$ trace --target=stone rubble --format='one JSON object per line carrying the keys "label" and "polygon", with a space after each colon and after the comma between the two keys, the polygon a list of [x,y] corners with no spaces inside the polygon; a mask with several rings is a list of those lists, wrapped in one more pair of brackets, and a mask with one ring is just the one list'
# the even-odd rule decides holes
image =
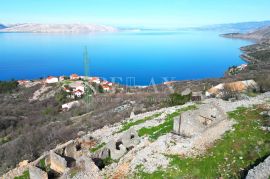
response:
{"label": "stone rubble", "polygon": [[[55,171],[62,174],[61,178],[65,177],[69,178],[71,172],[75,168],[69,166],[65,157],[73,158],[76,164],[75,167],[78,170],[73,178],[94,178],[126,178],[133,173],[138,171],[138,167],[145,172],[151,173],[159,169],[164,169],[169,166],[170,160],[166,155],[177,155],[194,156],[202,154],[208,146],[212,144],[216,140],[222,137],[225,132],[231,130],[236,121],[225,118],[225,117],[209,126],[204,130],[195,133],[188,138],[170,133],[164,134],[154,141],[150,141],[147,136],[138,137],[137,132],[140,128],[157,126],[163,123],[168,115],[180,109],[195,104],[191,102],[184,105],[165,108],[132,116],[132,118],[125,119],[123,122],[101,128],[85,135],[81,131],[79,138],[58,146],[50,152],[45,152],[40,158],[35,161],[14,169],[3,176],[5,178],[14,178],[33,166],[37,166],[40,160],[46,158],[46,163],[50,163],[50,167]],[[265,93],[253,98],[247,98],[240,101],[230,102],[219,99],[205,99],[202,104],[197,104],[198,109],[201,106],[215,104],[225,113],[234,110],[239,107],[249,107],[253,105],[262,104],[270,100],[270,93]],[[118,160],[100,170],[92,160],[96,155],[88,150],[90,148],[104,143],[105,145],[96,152],[96,153],[105,152],[99,157],[103,159],[110,157]],[[160,113],[160,115],[143,123],[133,126],[128,131],[119,132],[122,128],[124,122],[132,122],[152,116]],[[117,147],[121,151],[121,155],[115,157],[112,153],[112,149]],[[39,171],[31,172],[38,175]],[[258,174],[254,171],[249,171],[252,173]]]}

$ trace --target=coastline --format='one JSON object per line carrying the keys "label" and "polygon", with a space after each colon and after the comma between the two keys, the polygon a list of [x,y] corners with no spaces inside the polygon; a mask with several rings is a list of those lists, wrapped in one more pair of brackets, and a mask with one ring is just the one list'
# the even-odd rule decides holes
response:
{"label": "coastline", "polygon": [[[202,81],[215,79],[216,81],[219,80],[223,80],[227,78],[226,74],[228,71],[229,70],[225,70],[223,73],[223,75],[219,77],[208,77],[196,79],[190,79],[178,80],[172,81],[174,82],[168,81],[168,82],[173,83],[190,82],[192,83],[194,81]],[[240,54],[240,58],[245,62],[248,64],[254,63],[257,60],[247,55],[244,49],[244,48],[248,46],[243,46],[239,48],[243,53],[244,54]],[[150,85],[140,85],[132,86],[124,85],[124,86],[143,89],[150,87],[152,86]],[[36,81],[40,81],[40,79],[36,78],[32,78],[30,79],[16,79],[16,81],[19,80],[27,80]],[[162,85],[166,83],[168,83],[166,81],[162,82],[155,85]],[[225,34],[219,34],[220,37],[227,38]],[[251,40],[249,39],[241,38],[241,40]],[[7,32],[10,33],[22,33],[20,32]],[[3,81],[11,81],[9,80],[0,80]],[[233,38],[235,37],[230,37]],[[31,33],[30,31],[29,33]]]}

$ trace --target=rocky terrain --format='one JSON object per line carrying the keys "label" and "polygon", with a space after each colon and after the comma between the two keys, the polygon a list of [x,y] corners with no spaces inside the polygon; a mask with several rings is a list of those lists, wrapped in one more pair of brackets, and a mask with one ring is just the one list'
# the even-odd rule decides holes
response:
{"label": "rocky terrain", "polygon": [[118,31],[117,28],[116,28],[109,26],[98,25],[88,24],[18,24],[9,27],[3,28],[0,31],[1,32],[23,32],[42,33],[85,33],[104,32],[114,32]]}
{"label": "rocky terrain", "polygon": [[[228,138],[225,134],[234,136],[238,130],[237,125],[240,123],[230,115],[218,122],[191,137],[186,137],[172,133],[172,120],[182,113],[198,109],[199,114],[206,109],[200,109],[202,105],[215,104],[219,106],[221,110],[227,113],[242,108],[251,108],[255,105],[259,106],[263,105],[264,110],[270,110],[269,105],[270,93],[266,93],[255,97],[234,102],[230,102],[216,99],[208,99],[200,103],[188,103],[184,105],[165,108],[132,116],[121,122],[101,128],[85,134],[82,132],[78,133],[79,137],[64,144],[59,145],[54,149],[45,153],[35,161],[31,162],[22,162],[19,167],[12,170],[3,176],[3,178],[12,178],[16,176],[25,175],[25,171],[30,176],[46,176],[47,174],[65,178],[117,178],[138,177],[147,178],[150,176],[157,178],[161,178],[175,175],[165,175],[166,171],[172,170],[172,163],[173,159],[168,156],[180,156],[179,160],[187,158],[192,161],[194,157],[203,160],[204,155],[209,155],[209,148],[219,147],[219,145],[230,145]],[[266,140],[262,141],[260,149],[269,154],[270,152],[269,148],[270,143],[267,139],[270,133],[261,129],[254,129],[265,136]],[[236,160],[246,160],[246,154],[233,152],[226,157],[236,157],[241,156]],[[219,174],[226,178],[233,175],[227,169]],[[248,162],[237,163],[237,167],[248,167]],[[261,176],[269,176],[268,171],[264,169],[263,173],[260,173]],[[186,176],[179,167],[178,172],[179,176]],[[257,167],[249,172],[256,176]],[[231,142],[235,145],[239,142],[235,137]],[[249,138],[244,139],[248,145],[249,140],[253,141],[255,139]],[[189,177],[195,177],[197,173],[189,173]],[[221,144],[214,142],[218,139],[221,139]],[[228,161],[230,165],[234,165],[234,161]],[[213,165],[212,171],[219,167]],[[270,167],[263,163],[263,168]],[[190,168],[196,167],[189,164]],[[130,147],[127,151],[124,147]],[[156,171],[160,174],[156,176]],[[125,138],[127,135],[132,137]],[[225,156],[225,160],[222,164],[227,161]],[[204,175],[209,177],[212,175]],[[93,167],[86,167],[86,165]]]}

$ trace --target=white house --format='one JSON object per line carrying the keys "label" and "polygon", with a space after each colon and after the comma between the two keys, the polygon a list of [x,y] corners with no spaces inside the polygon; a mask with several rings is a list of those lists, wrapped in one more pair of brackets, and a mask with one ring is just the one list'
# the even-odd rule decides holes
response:
{"label": "white house", "polygon": [[65,76],[60,76],[59,79],[59,81],[64,81],[65,80]]}
{"label": "white house", "polygon": [[77,86],[74,91],[78,91],[78,90],[82,92],[83,94],[85,92],[85,88],[82,84],[81,86]]}
{"label": "white house", "polygon": [[102,87],[104,91],[104,92],[108,92],[112,90],[112,87],[111,87],[107,85],[102,85]]}
{"label": "white house", "polygon": [[46,79],[46,83],[49,84],[60,82],[59,81],[57,77],[50,76]]}
{"label": "white house", "polygon": [[81,78],[76,74],[72,74],[71,76],[70,74],[70,79],[73,80],[79,80]]}
{"label": "white house", "polygon": [[113,86],[113,83],[105,80],[100,83],[103,85]]}
{"label": "white house", "polygon": [[73,108],[74,107],[79,107],[80,105],[79,101],[72,101],[74,102],[67,103],[62,105],[62,110],[67,111]]}
{"label": "white house", "polygon": [[243,64],[237,67],[239,70],[245,70],[243,69],[247,68],[248,65],[247,64]]}
{"label": "white house", "polygon": [[76,97],[81,98],[83,95],[84,94],[83,91],[79,90],[75,90],[74,92],[73,90],[73,95]]}
{"label": "white house", "polygon": [[95,83],[100,84],[101,82],[100,78],[96,77],[91,77],[90,80],[91,83]]}

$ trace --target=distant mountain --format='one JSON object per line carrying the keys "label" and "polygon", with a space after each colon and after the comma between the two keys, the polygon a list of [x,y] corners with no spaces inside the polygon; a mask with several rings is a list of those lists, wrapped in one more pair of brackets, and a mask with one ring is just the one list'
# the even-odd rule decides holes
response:
{"label": "distant mountain", "polygon": [[235,38],[248,39],[260,41],[266,40],[270,40],[270,26],[266,27],[258,29],[257,29],[248,33],[231,33],[221,35],[224,37],[233,38]]}
{"label": "distant mountain", "polygon": [[2,29],[6,28],[6,26],[2,24],[0,24],[0,29]]}
{"label": "distant mountain", "polygon": [[114,32],[118,31],[118,29],[110,26],[86,24],[19,24],[15,25],[11,25],[11,26],[0,30],[0,32],[24,32],[43,33],[83,33],[102,32]]}
{"label": "distant mountain", "polygon": [[201,27],[198,29],[205,30],[217,30],[227,32],[236,32],[243,33],[247,32],[252,31],[255,29],[259,29],[268,26],[270,26],[270,21],[262,21],[260,22],[247,22],[237,23],[223,24],[213,25]]}

